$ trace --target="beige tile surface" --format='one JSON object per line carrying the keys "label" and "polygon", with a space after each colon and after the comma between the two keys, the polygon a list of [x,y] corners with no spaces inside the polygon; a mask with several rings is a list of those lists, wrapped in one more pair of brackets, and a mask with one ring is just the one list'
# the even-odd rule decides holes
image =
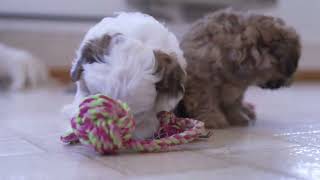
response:
{"label": "beige tile surface", "polygon": [[36,153],[43,152],[43,150],[32,144],[28,142],[23,140],[17,139],[11,140],[13,139],[9,139],[7,140],[1,140],[0,143],[0,157],[18,155],[24,155]]}
{"label": "beige tile surface", "polygon": [[17,136],[13,131],[7,128],[0,128],[0,141],[2,140],[15,139]]}
{"label": "beige tile surface", "polygon": [[251,180],[269,180],[273,179],[288,180],[293,180],[297,178],[293,177],[287,177],[289,176],[264,171],[260,169],[248,167],[242,166],[244,167],[239,167],[235,166],[237,167],[232,167],[221,169],[208,171],[198,170],[200,171],[195,171],[191,170],[187,172],[171,174],[166,175],[134,177],[130,178],[130,180],[145,180],[149,179],[156,180],[175,180],[179,179],[188,180],[192,180],[196,179],[207,180],[219,179],[228,180],[240,179]]}
{"label": "beige tile surface", "polygon": [[228,161],[212,158],[208,156],[205,156],[199,153],[179,151],[179,152],[156,153],[150,154],[137,154],[121,155],[109,157],[100,157],[94,158],[102,163],[127,175],[155,175],[172,173],[179,172],[187,172],[193,170],[214,170],[222,168],[227,168],[235,165],[228,162]]}
{"label": "beige tile surface", "polygon": [[320,130],[312,130],[308,131],[303,131],[299,132],[289,133],[276,134],[275,136],[284,138],[285,139],[290,142],[298,143],[303,145],[312,146],[320,148]]}
{"label": "beige tile surface", "polygon": [[[264,133],[251,132],[245,128],[230,128],[232,129],[220,130],[216,130],[215,134],[210,141],[205,143],[211,145],[211,147],[206,149],[202,148],[200,151],[205,153],[209,152],[211,154],[217,154],[219,157],[221,153],[225,155],[234,154],[245,153],[249,151],[257,151],[261,150],[266,151],[275,151],[281,149],[291,148],[300,145],[293,142],[287,142],[281,139],[279,139]],[[190,144],[186,146],[191,146]]]}
{"label": "beige tile surface", "polygon": [[102,156],[85,146],[79,145],[65,145],[60,142],[59,138],[65,131],[68,121],[64,120],[60,112],[63,105],[71,102],[72,96],[65,93],[65,89],[56,87],[46,87],[35,90],[30,90],[19,93],[0,93],[1,118],[0,123],[0,180],[15,179],[115,179],[244,179],[320,179],[320,124],[319,99],[320,85],[304,84],[298,84],[291,88],[278,91],[264,91],[254,88],[247,93],[247,100],[256,104],[258,119],[254,126],[232,128],[214,131],[214,135],[207,141],[201,141],[174,148],[174,152],[139,154],[132,153]]}
{"label": "beige tile surface", "polygon": [[285,173],[288,175],[299,177],[306,179],[316,179],[314,180],[320,179],[320,148],[315,148],[303,146],[301,147],[296,147],[290,148],[274,151],[253,151],[245,153],[238,154],[228,155],[228,157],[224,157],[224,159],[236,162],[241,162],[253,166],[270,170],[274,172]]}
{"label": "beige tile surface", "polygon": [[114,170],[110,169],[95,161],[87,158],[81,155],[74,153],[63,154],[57,153],[40,153],[42,154],[37,154],[22,156],[12,156],[0,157],[0,162],[1,166],[0,171],[1,179],[29,179],[33,180],[56,179],[81,179],[85,180],[90,179],[103,179],[106,177],[109,179],[118,179],[122,177],[122,175]]}

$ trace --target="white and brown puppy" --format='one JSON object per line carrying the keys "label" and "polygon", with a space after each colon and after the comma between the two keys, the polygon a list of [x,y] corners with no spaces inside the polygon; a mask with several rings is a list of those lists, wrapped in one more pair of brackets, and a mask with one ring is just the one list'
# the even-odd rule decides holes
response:
{"label": "white and brown puppy", "polygon": [[80,46],[75,60],[71,70],[71,75],[73,80],[77,85],[77,91],[75,97],[74,102],[65,109],[72,117],[77,111],[78,106],[85,96],[100,93],[122,101],[128,103],[135,117],[137,126],[133,137],[140,139],[152,137],[160,124],[155,115],[160,111],[172,111],[184,95],[184,87],[186,63],[178,41],[173,33],[169,32],[164,26],[149,15],[138,13],[121,13],[114,17],[107,17],[89,30]]}

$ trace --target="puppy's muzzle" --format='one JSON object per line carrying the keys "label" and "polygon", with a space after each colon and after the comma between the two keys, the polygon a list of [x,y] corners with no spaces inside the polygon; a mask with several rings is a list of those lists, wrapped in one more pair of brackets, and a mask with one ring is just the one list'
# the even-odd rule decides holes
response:
{"label": "puppy's muzzle", "polygon": [[286,85],[286,81],[284,80],[271,80],[269,81],[268,81],[265,83],[259,86],[262,88],[265,89],[277,89]]}

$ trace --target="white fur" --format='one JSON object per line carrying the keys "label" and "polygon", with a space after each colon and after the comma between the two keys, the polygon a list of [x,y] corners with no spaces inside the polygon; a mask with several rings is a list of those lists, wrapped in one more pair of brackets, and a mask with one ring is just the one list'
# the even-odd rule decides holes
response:
{"label": "white fur", "polygon": [[[161,50],[166,53],[176,55],[179,63],[184,70],[186,66],[186,62],[183,56],[177,38],[161,24],[152,17],[141,13],[120,13],[118,16],[105,18],[100,22],[89,30],[80,46],[80,50],[89,40],[100,38],[107,34],[112,36],[119,33],[122,35],[113,36],[110,46],[111,51],[103,59],[103,63],[85,64],[82,79],[77,82],[77,91],[74,102],[65,109],[69,116],[73,116],[77,111],[78,104],[82,101],[83,98],[91,94],[101,93],[122,101],[128,103],[135,117],[137,126],[134,137],[139,139],[151,137],[155,133],[159,126],[159,122],[156,117],[156,113],[162,110],[172,110],[183,96],[170,99],[167,98],[156,102],[157,93],[154,84],[162,79],[154,75],[156,64],[154,54],[154,50]],[[78,52],[79,57],[82,52]]]}
{"label": "white fur", "polygon": [[10,90],[20,90],[26,87],[27,84],[33,87],[35,87],[48,80],[48,71],[45,65],[40,61],[33,56],[29,52],[11,47],[5,45],[0,43],[0,76],[5,77],[9,77],[11,80]]}

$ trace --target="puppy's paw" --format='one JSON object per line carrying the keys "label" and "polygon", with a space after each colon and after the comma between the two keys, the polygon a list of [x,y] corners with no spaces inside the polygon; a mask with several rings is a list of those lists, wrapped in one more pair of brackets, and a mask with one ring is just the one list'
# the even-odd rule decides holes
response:
{"label": "puppy's paw", "polygon": [[212,119],[211,120],[207,120],[205,123],[205,128],[210,129],[223,129],[228,127],[231,125],[226,121],[216,121]]}
{"label": "puppy's paw", "polygon": [[254,123],[255,119],[254,120],[255,116],[254,112],[248,109],[244,110],[242,106],[241,108],[232,110],[227,113],[227,117],[230,124],[236,126],[247,126],[253,123]]}
{"label": "puppy's paw", "polygon": [[230,126],[229,122],[227,120],[223,114],[221,113],[214,113],[210,112],[208,113],[198,117],[197,119],[203,121],[205,123],[205,127],[209,129],[222,129]]}
{"label": "puppy's paw", "polygon": [[250,103],[244,102],[242,108],[243,112],[252,120],[256,120],[256,116],[255,109],[254,105]]}

